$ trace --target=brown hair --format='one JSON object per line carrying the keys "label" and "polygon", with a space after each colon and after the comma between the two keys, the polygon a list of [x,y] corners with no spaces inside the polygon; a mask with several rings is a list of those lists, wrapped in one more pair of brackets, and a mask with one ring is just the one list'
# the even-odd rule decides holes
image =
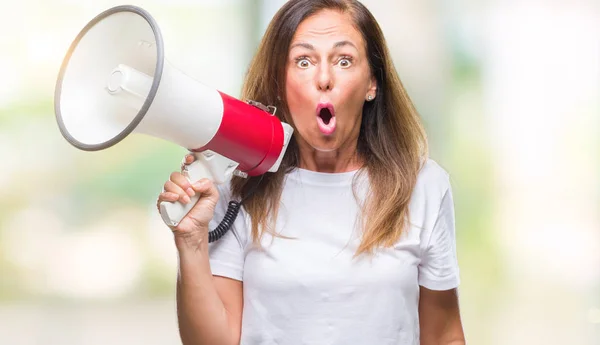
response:
{"label": "brown hair", "polygon": [[[360,220],[362,231],[361,243],[355,254],[372,253],[376,247],[389,247],[398,241],[408,223],[408,206],[419,171],[427,155],[427,139],[419,117],[396,72],[381,29],[370,11],[357,0],[290,0],[277,12],[269,25],[249,68],[242,92],[242,99],[250,99],[277,107],[280,120],[293,125],[285,97],[286,66],[289,47],[298,26],[303,20],[324,9],[338,10],[351,16],[357,29],[363,36],[371,72],[377,82],[377,96],[373,101],[364,103],[357,150],[365,164],[357,176],[367,173],[370,186]],[[253,242],[258,244],[265,231],[276,236],[274,226],[277,216],[285,175],[299,165],[298,145],[292,138],[278,171],[257,177],[247,179],[234,177],[231,186],[232,196],[242,198],[259,182],[257,190],[244,202],[244,208],[251,218]]]}

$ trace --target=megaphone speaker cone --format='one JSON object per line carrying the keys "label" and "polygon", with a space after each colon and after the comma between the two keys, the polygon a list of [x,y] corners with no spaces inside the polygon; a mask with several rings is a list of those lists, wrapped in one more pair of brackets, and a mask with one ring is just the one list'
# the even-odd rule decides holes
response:
{"label": "megaphone speaker cone", "polygon": [[[71,45],[61,66],[55,90],[55,113],[61,133],[70,143],[80,149],[92,151],[105,149],[119,142],[134,130],[148,111],[158,90],[163,72],[164,60],[164,50],[162,37],[157,24],[150,14],[141,8],[133,6],[117,6],[103,12],[90,21],[81,31]],[[116,76],[111,72],[120,65],[127,65],[147,76],[149,81],[148,90],[135,102],[111,95],[109,87]]]}

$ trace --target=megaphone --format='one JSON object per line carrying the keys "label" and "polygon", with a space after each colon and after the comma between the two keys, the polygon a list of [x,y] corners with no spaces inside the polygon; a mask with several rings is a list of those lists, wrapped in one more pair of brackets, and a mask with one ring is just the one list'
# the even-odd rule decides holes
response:
{"label": "megaphone", "polygon": [[[149,13],[140,7],[127,5],[110,8],[93,18],[74,39],[62,63],[55,89],[55,115],[60,130],[65,139],[78,149],[89,151],[103,150],[116,144],[132,133],[141,133],[172,142],[194,153],[196,161],[183,172],[191,182],[207,177],[219,185],[234,174],[245,177],[277,171],[293,132],[292,127],[274,116],[276,109],[251,100],[244,102],[198,82],[177,69],[165,60],[163,40],[157,23]],[[164,202],[159,206],[162,219],[168,226],[176,226],[198,200],[197,195],[187,204]],[[211,242],[224,234],[230,224],[225,224],[209,234]],[[225,220],[232,224],[231,209],[236,207],[231,205]],[[234,216],[241,207],[238,202]]]}

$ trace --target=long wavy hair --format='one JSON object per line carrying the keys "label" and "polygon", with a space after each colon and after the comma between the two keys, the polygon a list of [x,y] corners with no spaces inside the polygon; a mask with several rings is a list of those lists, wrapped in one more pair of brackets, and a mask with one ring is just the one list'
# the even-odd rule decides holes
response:
{"label": "long wavy hair", "polygon": [[[352,19],[355,27],[363,36],[371,72],[377,82],[377,95],[373,101],[365,102],[357,147],[358,154],[364,164],[357,175],[368,174],[369,190],[363,203],[359,223],[362,231],[360,244],[354,255],[372,253],[377,247],[391,247],[397,242],[409,223],[409,203],[420,169],[427,156],[427,138],[419,117],[396,72],[381,29],[370,11],[357,0],[290,0],[277,12],[270,23],[248,70],[242,91],[242,97],[278,107],[277,115],[281,120],[294,126],[285,97],[286,67],[290,44],[298,26],[305,19],[325,9],[333,9],[349,15]],[[232,196],[241,198],[248,197],[243,206],[251,219],[251,232],[254,243],[259,245],[265,231],[279,238],[275,228],[285,175],[299,165],[299,150],[296,140],[292,138],[278,171],[258,177],[245,178],[233,177],[231,185]],[[256,187],[255,193],[247,194]]]}

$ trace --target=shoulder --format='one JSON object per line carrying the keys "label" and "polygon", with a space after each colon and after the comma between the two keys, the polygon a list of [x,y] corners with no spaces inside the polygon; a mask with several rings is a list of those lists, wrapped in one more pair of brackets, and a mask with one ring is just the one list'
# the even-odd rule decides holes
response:
{"label": "shoulder", "polygon": [[427,159],[422,166],[419,172],[415,186],[412,194],[409,208],[410,210],[411,223],[415,223],[426,228],[432,226],[431,222],[434,222],[444,197],[450,190],[451,186],[449,173],[435,161],[431,159]]}
{"label": "shoulder", "polygon": [[433,197],[434,199],[437,195],[440,199],[450,187],[450,176],[448,172],[432,159],[427,159],[422,166],[419,172],[415,186],[415,191],[423,193],[428,197]]}

